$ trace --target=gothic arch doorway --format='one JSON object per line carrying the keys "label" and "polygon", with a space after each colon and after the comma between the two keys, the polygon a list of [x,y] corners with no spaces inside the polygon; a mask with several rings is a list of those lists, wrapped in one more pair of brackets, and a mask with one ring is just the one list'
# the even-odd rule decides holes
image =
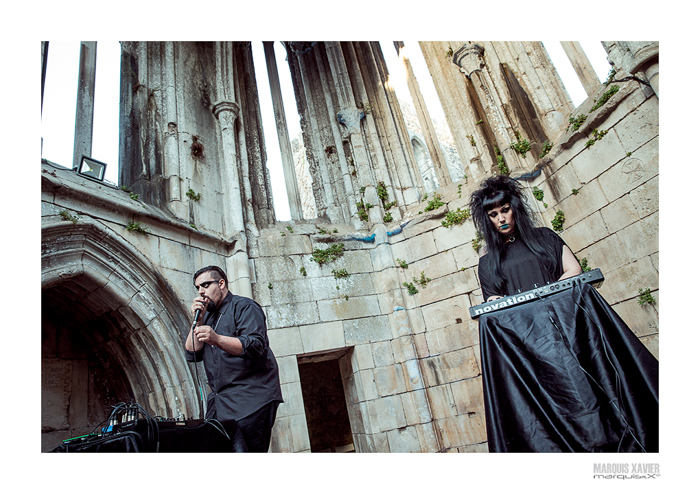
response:
{"label": "gothic arch doorway", "polygon": [[144,256],[112,231],[100,224],[84,217],[78,224],[62,222],[45,225],[42,232],[42,451],[50,450],[66,438],[89,433],[109,416],[113,404],[132,401],[144,407],[150,415],[169,417],[198,417],[200,413],[192,375],[184,359],[182,329],[189,325],[182,307],[169,285]]}

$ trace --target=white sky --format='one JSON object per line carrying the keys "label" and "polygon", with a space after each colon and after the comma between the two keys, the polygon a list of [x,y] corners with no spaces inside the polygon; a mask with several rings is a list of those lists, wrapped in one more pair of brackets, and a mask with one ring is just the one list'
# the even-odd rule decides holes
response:
{"label": "white sky", "polygon": [[[73,143],[79,57],[79,42],[50,41],[42,117],[42,157],[65,167],[72,167]],[[120,45],[117,41],[98,41],[93,146],[92,158],[107,163],[106,180],[116,184],[118,180],[118,133]],[[260,98],[266,145],[276,211],[278,220],[286,220],[290,218],[282,169],[262,42],[253,42],[253,53]],[[404,41],[406,49],[432,118],[439,118],[444,115],[417,41]],[[570,63],[558,41],[544,41],[545,46],[575,106],[586,100],[586,95]],[[290,139],[296,137],[300,130],[290,75],[286,65],[286,53],[280,42],[274,43]],[[398,97],[411,102],[401,66],[392,41],[381,41],[381,47]],[[606,79],[609,69],[605,51],[599,41],[580,41],[602,82]]]}

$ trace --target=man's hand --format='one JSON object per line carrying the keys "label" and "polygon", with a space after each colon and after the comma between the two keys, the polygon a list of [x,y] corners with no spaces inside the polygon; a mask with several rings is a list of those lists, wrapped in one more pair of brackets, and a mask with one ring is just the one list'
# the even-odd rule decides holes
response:
{"label": "man's hand", "polygon": [[196,297],[193,302],[191,309],[191,314],[194,319],[197,310],[200,310],[199,320],[195,321],[199,324],[203,321],[204,315],[206,311],[207,301],[204,297]]}
{"label": "man's hand", "polygon": [[217,346],[219,341],[221,337],[209,326],[199,326],[194,329],[194,335],[197,340],[202,343]]}

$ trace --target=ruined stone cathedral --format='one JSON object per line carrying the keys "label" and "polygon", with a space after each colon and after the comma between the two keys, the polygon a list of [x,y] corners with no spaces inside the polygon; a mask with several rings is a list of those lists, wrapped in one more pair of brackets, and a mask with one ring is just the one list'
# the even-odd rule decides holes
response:
{"label": "ruined stone cathedral", "polygon": [[[477,320],[469,318],[469,307],[483,302],[476,270],[482,245],[468,213],[469,195],[487,177],[504,172],[523,183],[543,225],[557,230],[582,263],[602,270],[606,279],[599,291],[654,355],[658,357],[659,215],[659,127],[658,42],[603,41],[612,68],[608,80],[600,82],[577,41],[562,43],[589,97],[575,108],[541,42],[442,41],[419,42],[447,119],[457,159],[446,158],[407,57],[403,60],[420,133],[408,127],[390,80],[385,59],[401,55],[403,42],[395,42],[396,52],[383,54],[378,42],[284,42],[303,134],[292,150],[277,75],[281,69],[270,43],[264,43],[291,221],[277,222],[271,188],[266,146],[250,42],[122,42],[118,187],[83,173],[80,157],[90,155],[95,42],[82,42],[73,166],[41,160],[42,451],[49,451],[64,439],[88,433],[106,419],[113,403],[136,402],[155,417],[204,417],[195,379],[206,380],[203,366],[185,362],[183,342],[191,324],[189,308],[195,295],[191,276],[199,267],[214,264],[227,270],[231,292],[256,299],[266,312],[270,343],[278,361],[284,399],[273,430],[271,452],[487,452]],[[42,43],[42,63],[45,67],[49,43]]]}

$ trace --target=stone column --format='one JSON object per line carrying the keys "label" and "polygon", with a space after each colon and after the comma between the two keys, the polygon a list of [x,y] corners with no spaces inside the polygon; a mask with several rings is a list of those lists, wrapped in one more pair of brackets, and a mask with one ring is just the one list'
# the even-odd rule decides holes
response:
{"label": "stone column", "polygon": [[618,72],[622,70],[630,75],[634,75],[641,72],[654,91],[657,97],[659,96],[659,69],[658,65],[659,59],[659,43],[656,41],[603,41],[602,44],[608,54],[608,60],[615,68]]}
{"label": "stone column", "polygon": [[273,42],[263,42],[274,112],[280,150],[291,219],[296,220],[302,219],[302,209],[294,163],[293,153],[291,147],[284,108]]}
{"label": "stone column", "polygon": [[402,61],[405,69],[408,86],[416,111],[420,127],[423,132],[425,143],[432,161],[436,176],[438,180],[439,186],[446,186],[452,182],[446,162],[440,149],[438,139],[423,97],[409,59],[405,52],[403,42],[397,40],[394,44],[398,54]]}
{"label": "stone column", "polygon": [[94,99],[96,64],[96,56],[97,42],[88,42],[83,41],[80,45],[79,75],[76,110],[73,162],[73,168],[76,169],[80,166],[80,162],[83,155],[91,156],[92,148],[93,119],[94,111]]}
{"label": "stone column", "polygon": [[634,64],[628,71],[633,74],[639,71],[643,72],[647,80],[653,89],[657,97],[659,96],[659,49],[658,42],[638,41],[628,41],[627,45],[634,57]]}
{"label": "stone column", "polygon": [[520,156],[509,148],[511,140],[509,133],[511,127],[504,112],[504,106],[499,94],[497,83],[487,68],[483,57],[484,49],[481,45],[474,43],[464,45],[454,52],[452,60],[463,74],[472,81],[474,89],[486,115],[488,124],[494,135],[501,153],[505,156],[508,167],[512,170],[521,162]]}
{"label": "stone column", "polygon": [[593,67],[583,49],[578,41],[560,41],[561,44],[575,71],[586,92],[589,97],[596,93],[600,87],[601,83]]}
{"label": "stone column", "polygon": [[168,184],[166,201],[172,209],[176,209],[179,217],[186,217],[185,207],[182,203],[181,188],[182,173],[180,167],[179,137],[176,89],[176,76],[174,46],[173,42],[166,42],[164,48],[163,78],[164,88],[164,117],[167,123],[167,131],[164,138],[164,144],[163,175]]}
{"label": "stone column", "polygon": [[219,126],[221,135],[222,151],[224,159],[222,166],[222,178],[226,184],[223,190],[228,191],[229,199],[226,204],[228,211],[228,216],[233,222],[233,231],[238,232],[246,231],[243,214],[243,206],[240,181],[238,173],[237,160],[237,142],[235,130],[235,123],[239,113],[239,107],[237,103],[229,101],[220,101],[213,106],[213,112],[219,121]]}

